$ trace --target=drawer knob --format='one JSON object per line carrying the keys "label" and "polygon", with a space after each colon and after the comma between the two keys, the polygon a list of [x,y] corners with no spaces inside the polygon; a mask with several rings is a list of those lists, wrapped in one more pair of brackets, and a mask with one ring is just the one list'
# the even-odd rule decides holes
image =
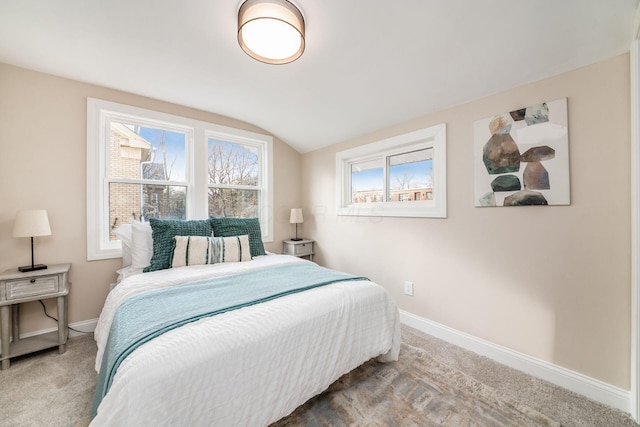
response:
{"label": "drawer knob", "polygon": [[30,283],[35,283],[36,281],[36,279],[32,278],[30,281]]}

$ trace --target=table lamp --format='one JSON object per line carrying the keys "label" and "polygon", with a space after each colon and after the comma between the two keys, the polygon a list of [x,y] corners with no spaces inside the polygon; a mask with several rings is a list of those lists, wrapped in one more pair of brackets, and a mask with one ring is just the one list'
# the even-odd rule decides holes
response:
{"label": "table lamp", "polygon": [[34,264],[34,237],[51,235],[51,231],[46,210],[22,210],[17,212],[13,230],[13,237],[31,237],[31,265],[19,267],[18,270],[22,272],[26,272],[38,270],[47,269],[47,266],[43,264]]}
{"label": "table lamp", "polygon": [[294,223],[296,226],[296,237],[291,239],[293,241],[298,241],[302,240],[302,238],[298,238],[298,225],[299,223],[303,223],[303,217],[302,208],[293,208],[291,209],[290,218],[290,223]]}

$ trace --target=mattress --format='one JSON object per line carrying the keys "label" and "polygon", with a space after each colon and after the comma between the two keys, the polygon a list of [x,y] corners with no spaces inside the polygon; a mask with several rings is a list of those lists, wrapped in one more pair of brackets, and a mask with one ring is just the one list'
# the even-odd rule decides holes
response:
{"label": "mattress", "polygon": [[[170,331],[139,347],[126,358],[118,368],[109,391],[101,402],[91,426],[187,425],[192,426],[260,426],[267,425],[289,414],[308,399],[320,393],[341,376],[375,356],[382,362],[397,360],[400,343],[400,327],[397,307],[385,289],[371,281],[359,280],[332,284],[281,297],[274,300],[205,318]],[[283,255],[266,255],[247,262],[185,267],[142,274],[125,279],[108,295],[94,335],[98,345],[95,370],[99,370],[113,317],[119,305],[128,298],[147,291],[217,277],[227,276],[271,266],[310,262],[299,258]]]}

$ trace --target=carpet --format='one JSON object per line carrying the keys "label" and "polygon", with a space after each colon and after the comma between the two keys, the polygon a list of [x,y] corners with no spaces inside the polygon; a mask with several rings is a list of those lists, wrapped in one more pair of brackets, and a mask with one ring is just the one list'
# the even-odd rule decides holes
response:
{"label": "carpet", "polygon": [[92,402],[97,376],[93,367],[97,348],[91,334],[79,338],[68,340],[67,351],[61,356],[56,348],[12,359],[10,369],[0,371],[0,426],[20,427],[24,426],[79,427],[89,425]]}
{"label": "carpet", "polygon": [[[328,390],[312,399],[285,418],[275,423],[273,427],[298,426],[463,426],[558,426],[560,422],[563,427],[640,427],[627,414],[497,363],[491,360],[402,325],[402,348],[399,362],[386,364],[370,361],[336,381]],[[96,347],[91,334],[69,340],[66,354],[59,355],[56,349],[14,359],[9,370],[0,371],[0,427],[46,426],[51,427],[85,427],[90,423],[91,405],[96,382],[95,363]]]}
{"label": "carpet", "polygon": [[560,423],[474,379],[433,359],[424,350],[402,343],[400,361],[386,364],[370,361],[341,378],[330,386],[328,390],[312,399],[285,418],[275,423],[270,427],[303,426],[449,426],[453,427],[474,426],[532,426],[560,426]]}

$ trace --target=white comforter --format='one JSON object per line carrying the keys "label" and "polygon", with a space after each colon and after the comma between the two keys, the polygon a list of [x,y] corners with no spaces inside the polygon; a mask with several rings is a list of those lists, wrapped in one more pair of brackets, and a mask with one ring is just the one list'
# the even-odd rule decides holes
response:
{"label": "white comforter", "polygon": [[[382,362],[397,360],[400,346],[400,331],[397,307],[383,287],[369,281],[349,281],[320,287],[200,320],[168,332],[134,351],[120,366],[91,426],[264,426],[284,417],[307,400],[323,391],[337,378],[377,355]],[[295,257],[268,254],[248,262],[186,267],[147,273],[124,280],[108,295],[94,335],[98,345],[95,370],[99,370],[112,319],[117,308],[126,298],[149,290],[286,263],[309,262]]]}

